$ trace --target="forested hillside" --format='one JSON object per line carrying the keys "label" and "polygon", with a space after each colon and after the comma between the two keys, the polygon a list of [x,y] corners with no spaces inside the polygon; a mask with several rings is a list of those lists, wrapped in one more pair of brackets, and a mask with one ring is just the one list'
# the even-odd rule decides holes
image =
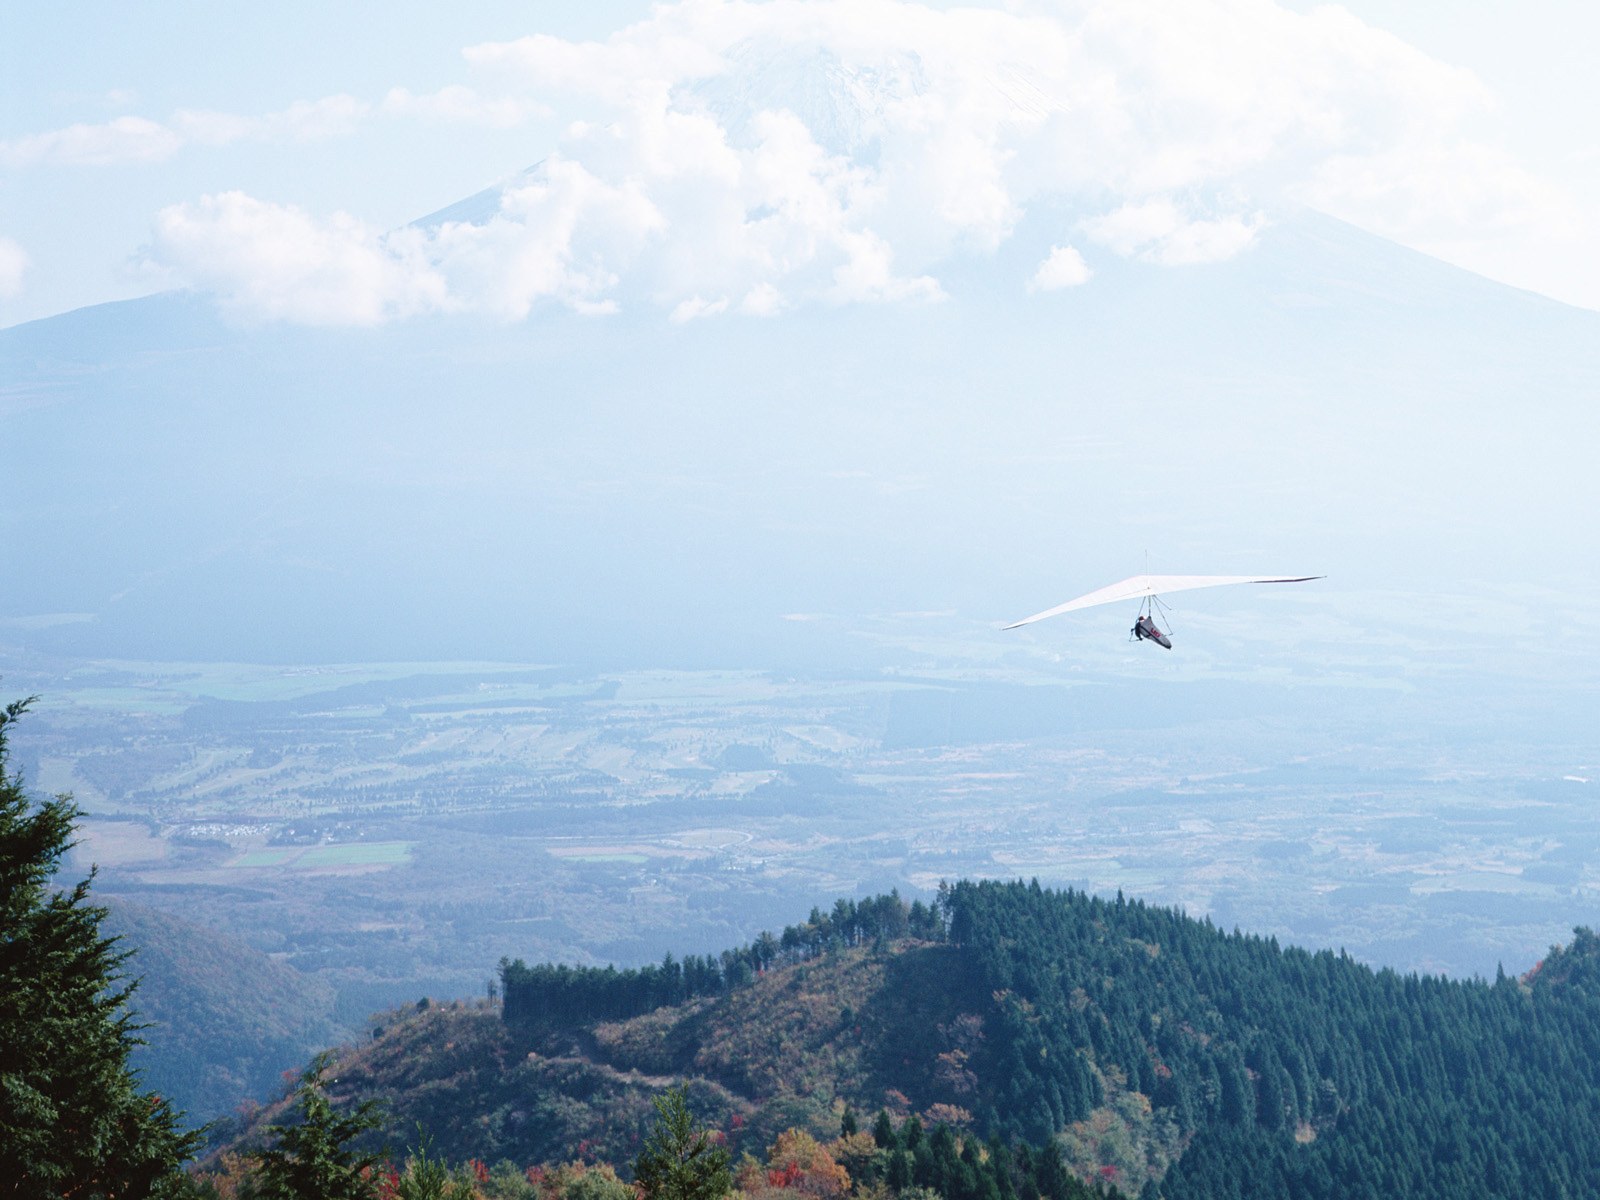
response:
{"label": "forested hillside", "polygon": [[109,906],[105,929],[137,951],[129,966],[139,983],[135,1003],[143,1029],[131,1062],[145,1080],[196,1126],[232,1111],[244,1096],[269,1094],[279,1083],[283,1072],[299,1066],[309,1054],[344,1032],[334,1019],[334,989],[224,934],[154,909],[121,900]]}
{"label": "forested hillside", "polygon": [[1090,1120],[1114,1083],[1147,1097],[1157,1125],[1174,1127],[1183,1150],[1160,1188],[1165,1197],[1600,1195],[1600,993],[1578,984],[1596,973],[1596,939],[1581,929],[1571,948],[1554,953],[1529,986],[1503,976],[1492,984],[1374,972],[1341,955],[1281,948],[1270,939],[1230,935],[1171,911],[1018,885],[961,884],[951,893],[951,938],[994,995],[984,1072],[1007,1083],[999,1102],[980,1113],[981,1122],[1020,1132]]}
{"label": "forested hillside", "polygon": [[905,905],[895,896],[851,902],[740,949],[629,972],[503,963],[504,1007],[432,1006],[388,1016],[379,1034],[339,1063],[340,1089],[388,1102],[392,1131],[424,1126],[451,1156],[536,1163],[585,1154],[624,1165],[637,1150],[656,1093],[686,1079],[697,1111],[737,1150],[764,1156],[788,1130],[835,1137],[844,1113],[882,1114],[890,1129],[948,1127],[969,1146],[1059,1146],[1072,1174],[1132,1193],[1166,1197],[1549,1196],[1600,1194],[1600,942],[1585,929],[1521,980],[1457,981],[1373,971],[1340,954],[1304,952],[1132,901],[985,881],[946,888],[937,907]]}

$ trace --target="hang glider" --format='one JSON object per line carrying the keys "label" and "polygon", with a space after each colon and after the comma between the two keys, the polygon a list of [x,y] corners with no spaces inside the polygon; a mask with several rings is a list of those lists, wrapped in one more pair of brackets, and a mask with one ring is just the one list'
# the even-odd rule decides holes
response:
{"label": "hang glider", "polygon": [[1032,615],[1002,627],[1009,630],[1069,612],[1104,604],[1136,599],[1142,600],[1139,620],[1131,633],[1138,640],[1153,640],[1170,649],[1170,642],[1145,613],[1146,603],[1158,603],[1157,597],[1179,591],[1238,584],[1299,583],[1319,579],[1325,576],[1236,576],[1152,575],[1142,574],[1096,590],[1057,606]]}

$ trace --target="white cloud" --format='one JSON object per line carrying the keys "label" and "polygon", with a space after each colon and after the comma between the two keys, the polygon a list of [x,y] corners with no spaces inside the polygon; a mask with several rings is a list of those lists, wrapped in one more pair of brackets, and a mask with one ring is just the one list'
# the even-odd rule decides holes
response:
{"label": "white cloud", "polygon": [[499,214],[485,225],[447,224],[430,235],[428,247],[439,272],[449,280],[453,305],[509,318],[525,317],[537,301],[550,298],[586,312],[612,312],[616,303],[608,295],[663,225],[661,215],[636,183],[610,184],[576,162],[557,156],[546,164],[537,181],[509,190],[503,197]]}
{"label": "white cloud", "polygon": [[220,146],[248,140],[305,141],[347,135],[355,131],[370,112],[370,106],[349,95],[334,95],[314,101],[300,101],[279,112],[257,117],[208,111],[178,110],[167,124],[139,116],[125,116],[100,124],[80,124],[0,143],[0,164],[15,168],[45,165],[102,166],[166,162],[189,144]]}
{"label": "white cloud", "polygon": [[550,112],[546,105],[527,96],[496,96],[456,84],[425,95],[394,87],[377,106],[345,93],[295,102],[282,110],[265,114],[240,114],[209,110],[179,109],[164,122],[141,116],[124,116],[101,124],[78,124],[0,143],[0,165],[16,168],[44,165],[99,166],[165,162],[190,145],[226,146],[244,142],[304,142],[353,136],[377,114],[390,119],[416,119],[509,128]]}
{"label": "white cloud", "polygon": [[[1168,266],[1224,260],[1249,247],[1274,202],[1303,201],[1413,243],[1424,229],[1484,230],[1547,225],[1562,214],[1562,197],[1473,135],[1491,100],[1472,74],[1440,63],[1332,6],[1297,14],[1267,0],[1013,1],[1004,8],[935,8],[905,0],[691,0],[654,7],[649,16],[601,41],[575,42],[543,34],[464,50],[474,82],[420,95],[396,87],[373,109],[345,96],[261,119],[180,113],[180,135],[201,140],[308,136],[378,116],[508,126],[553,113],[568,130],[540,174],[508,191],[489,221],[381,238],[344,217],[321,221],[296,213],[344,300],[297,311],[284,300],[324,275],[275,273],[278,253],[222,245],[232,235],[280,245],[289,212],[242,198],[183,209],[176,229],[168,219],[151,252],[183,279],[208,281],[241,308],[260,295],[275,315],[356,312],[371,320],[434,307],[519,317],[546,300],[589,312],[646,304],[680,320],[726,313],[766,315],[800,304],[939,300],[941,268],[958,258],[991,255],[1037,205],[1059,215],[1057,237],[1080,236],[1116,255]],[[1020,286],[1041,290],[1085,283],[1090,272],[1077,250],[1061,241]],[[210,266],[178,249],[203,240],[220,253]],[[241,273],[259,269],[271,274],[264,289]]]}
{"label": "white cloud", "polygon": [[77,124],[64,128],[0,143],[0,164],[13,168],[49,164],[92,166],[159,162],[171,157],[181,147],[181,138],[160,123],[136,116],[125,116],[100,124]]}
{"label": "white cloud", "polygon": [[715,300],[708,300],[699,296],[693,296],[679,303],[671,312],[669,319],[676,323],[683,323],[700,317],[718,314],[726,310],[728,306],[727,298],[719,298]]}
{"label": "white cloud", "polygon": [[774,316],[785,310],[788,306],[781,292],[770,283],[762,283],[749,290],[740,302],[739,311],[751,316]]}
{"label": "white cloud", "polygon": [[311,141],[350,135],[358,128],[371,111],[371,106],[358,98],[345,94],[338,94],[311,101],[298,101],[281,111],[263,116],[247,116],[209,111],[179,110],[172,119],[174,130],[185,141],[208,145],[225,145],[244,140],[273,141]]}
{"label": "white cloud", "polygon": [[1125,205],[1112,212],[1082,221],[1082,228],[1091,239],[1124,257],[1138,258],[1170,267],[1227,260],[1249,245],[1263,220],[1257,214],[1248,218],[1232,215],[1214,219],[1191,218],[1170,199],[1163,198]]}
{"label": "white cloud", "polygon": [[531,119],[550,115],[550,106],[525,96],[508,96],[488,94],[463,85],[451,85],[431,93],[415,94],[402,87],[393,88],[386,95],[379,109],[383,115],[393,117],[414,117],[426,120],[486,126],[494,128],[509,129],[525,123]]}
{"label": "white cloud", "polygon": [[321,222],[295,207],[266,204],[236,191],[202,198],[198,203],[174,205],[159,212],[151,259],[185,283],[216,292],[226,308],[254,317],[339,325],[368,325],[447,306],[444,282],[423,253],[423,235],[411,229],[381,236],[344,213]]}
{"label": "white cloud", "polygon": [[1069,245],[1053,246],[1030,281],[1030,289],[1038,291],[1054,290],[1081,285],[1089,280],[1092,273],[1079,251]]}
{"label": "white cloud", "polygon": [[463,54],[469,65],[546,94],[571,94],[625,105],[651,93],[657,94],[683,80],[714,74],[721,70],[719,38],[706,39],[704,25],[691,17],[689,30],[680,29],[683,6],[667,6],[649,20],[619,32],[604,43],[576,43],[541,33],[504,43],[486,43],[464,49]]}
{"label": "white cloud", "polygon": [[302,211],[233,193],[163,210],[147,258],[176,280],[219,293],[234,311],[309,322],[362,323],[428,310],[475,311],[515,320],[546,299],[589,313],[613,311],[621,293],[661,305],[677,321],[722,313],[738,294],[741,312],[768,316],[786,305],[780,285],[808,298],[841,303],[937,299],[943,294],[934,278],[897,273],[891,243],[867,225],[879,198],[860,169],[818,147],[803,124],[787,113],[764,114],[744,149],[731,148],[719,126],[701,114],[659,111],[630,122],[578,127],[533,176],[504,189],[497,214],[482,224],[451,223],[381,237],[347,216],[320,222]]}
{"label": "white cloud", "polygon": [[20,245],[12,239],[0,236],[0,300],[10,300],[21,294],[23,286],[23,280],[30,263],[29,257]]}

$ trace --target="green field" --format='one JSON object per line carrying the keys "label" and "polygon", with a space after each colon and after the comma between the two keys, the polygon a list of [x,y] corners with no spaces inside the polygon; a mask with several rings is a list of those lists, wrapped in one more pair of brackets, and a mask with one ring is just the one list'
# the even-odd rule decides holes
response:
{"label": "green field", "polygon": [[315,847],[305,852],[294,865],[301,867],[318,867],[364,865],[393,865],[409,862],[412,842],[365,843],[334,844]]}

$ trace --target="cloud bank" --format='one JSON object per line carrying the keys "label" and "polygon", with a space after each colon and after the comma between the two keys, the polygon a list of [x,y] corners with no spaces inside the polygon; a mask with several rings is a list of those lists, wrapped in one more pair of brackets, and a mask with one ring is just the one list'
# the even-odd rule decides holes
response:
{"label": "cloud bank", "polygon": [[295,103],[281,111],[257,116],[207,110],[179,109],[163,122],[140,116],[123,116],[98,124],[81,124],[0,142],[0,166],[15,169],[55,166],[83,167],[132,166],[165,162],[191,146],[220,147],[249,142],[297,143],[354,136],[376,120],[422,120],[510,129],[550,110],[529,97],[489,95],[455,84],[432,93],[415,94],[402,87],[393,88],[376,104],[345,93]]}
{"label": "cloud bank", "polygon": [[102,124],[79,124],[0,143],[0,166],[15,169],[45,164],[88,166],[159,162],[170,158],[182,145],[182,138],[166,125],[143,117],[124,116]]}
{"label": "cloud bank", "polygon": [[12,239],[0,235],[0,300],[10,300],[22,293],[24,276],[29,266],[29,257],[20,245]]}
{"label": "cloud bank", "polygon": [[1421,222],[1454,226],[1539,219],[1560,199],[1472,134],[1491,102],[1473,75],[1440,63],[1333,7],[1295,14],[1265,0],[1033,3],[937,10],[904,0],[684,0],[597,43],[538,35],[464,50],[474,83],[419,97],[398,87],[376,106],[340,96],[255,121],[184,113],[169,126],[117,125],[7,144],[5,155],[90,161],[174,152],[175,141],[338,135],[377,118],[460,120],[511,128],[534,114],[559,114],[566,131],[538,169],[509,183],[489,220],[379,233],[347,214],[321,216],[232,192],[164,209],[146,257],[178,282],[210,290],[245,315],[321,323],[372,323],[424,312],[478,312],[518,320],[546,302],[594,313],[645,305],[681,322],[727,314],[771,315],[799,305],[939,301],[943,266],[996,251],[1037,205],[1064,214],[1052,247],[1017,286],[1045,291],[1088,283],[1096,255],[1176,267],[1222,260],[1249,248],[1270,205],[1300,201],[1395,237]]}

